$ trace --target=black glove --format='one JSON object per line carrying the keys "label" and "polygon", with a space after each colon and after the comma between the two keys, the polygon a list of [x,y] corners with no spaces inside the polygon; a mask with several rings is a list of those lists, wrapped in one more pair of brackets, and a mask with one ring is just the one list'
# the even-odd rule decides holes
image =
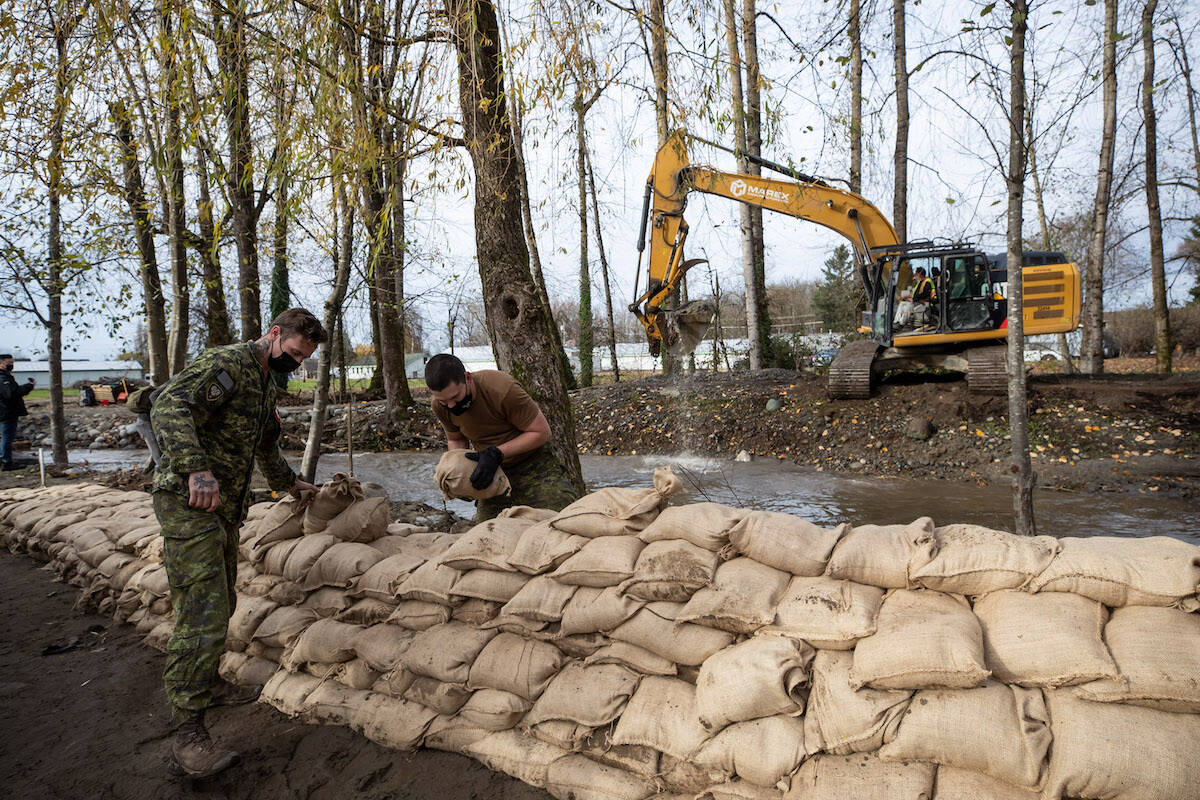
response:
{"label": "black glove", "polygon": [[482,451],[467,453],[466,458],[473,461],[477,461],[478,465],[470,476],[470,482],[474,489],[481,491],[490,486],[493,481],[496,472],[503,460],[503,454],[498,447],[492,445]]}

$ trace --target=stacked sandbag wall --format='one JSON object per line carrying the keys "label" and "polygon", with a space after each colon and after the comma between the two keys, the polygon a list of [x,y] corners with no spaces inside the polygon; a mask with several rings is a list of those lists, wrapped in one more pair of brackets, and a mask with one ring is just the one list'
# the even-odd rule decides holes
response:
{"label": "stacked sandbag wall", "polygon": [[[821,528],[795,516],[702,503],[667,506],[680,482],[662,469],[649,489],[601,489],[558,513],[521,508],[455,536],[387,526],[348,477],[328,484],[307,511],[297,514],[291,500],[255,507],[241,534],[238,602],[221,671],[231,680],[265,684],[263,700],[308,722],[348,725],[374,740],[399,749],[423,746],[460,752],[565,799],[639,800],[656,795],[713,798],[913,798],[1195,798],[1200,779],[1200,547],[1173,538],[1021,537],[972,525],[937,526],[927,517],[906,525]],[[106,583],[102,544],[155,566],[140,536],[105,521],[114,502],[131,521],[144,497],[89,488],[0,493],[0,524],[10,547],[50,558],[58,571],[132,618],[161,598],[143,584]]]}

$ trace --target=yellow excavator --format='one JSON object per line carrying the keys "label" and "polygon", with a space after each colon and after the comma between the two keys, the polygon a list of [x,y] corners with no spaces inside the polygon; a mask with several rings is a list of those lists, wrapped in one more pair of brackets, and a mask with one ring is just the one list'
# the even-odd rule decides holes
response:
{"label": "yellow excavator", "polygon": [[[996,341],[1007,337],[1007,304],[1000,289],[1007,277],[979,248],[963,243],[937,244],[927,241],[900,244],[893,226],[875,206],[858,194],[834,187],[822,180],[768,160],[743,154],[744,158],[787,179],[726,172],[689,163],[686,132],[678,131],[659,149],[647,182],[638,245],[638,274],[645,249],[649,243],[648,286],[628,308],[645,327],[652,355],[664,350],[682,356],[694,350],[716,315],[712,300],[696,300],[672,309],[663,308],[689,269],[705,260],[684,258],[688,227],[684,215],[688,194],[698,190],[816,223],[839,233],[851,243],[857,272],[864,290],[859,331],[871,337],[843,345],[829,367],[829,392],[832,397],[869,398],[873,382],[890,370],[934,367],[964,372],[971,392],[1002,393],[1006,390],[1006,347]],[[1026,335],[1066,332],[1079,326],[1080,281],[1078,268],[1060,257],[1033,266],[1027,255],[1022,271],[1024,302],[1023,324]],[[915,308],[905,292],[918,268],[933,281],[933,298]]]}

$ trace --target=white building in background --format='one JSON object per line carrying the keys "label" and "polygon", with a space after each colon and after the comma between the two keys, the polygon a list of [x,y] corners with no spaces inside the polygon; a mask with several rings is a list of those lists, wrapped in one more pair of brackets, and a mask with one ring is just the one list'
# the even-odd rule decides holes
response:
{"label": "white building in background", "polygon": [[[62,381],[64,387],[70,387],[77,382],[98,383],[103,379],[141,379],[144,375],[142,368],[136,361],[104,361],[70,360],[64,359],[62,363]],[[49,388],[50,365],[48,361],[14,361],[13,376],[18,383],[23,383],[30,377],[34,378],[39,388]]]}
{"label": "white building in background", "polygon": [[[357,359],[346,367],[348,380],[369,380],[374,375],[377,363],[375,356],[369,355]],[[430,356],[426,353],[410,353],[405,355],[405,374],[408,379],[424,379],[424,366]],[[338,372],[335,365],[332,371],[335,376]]]}

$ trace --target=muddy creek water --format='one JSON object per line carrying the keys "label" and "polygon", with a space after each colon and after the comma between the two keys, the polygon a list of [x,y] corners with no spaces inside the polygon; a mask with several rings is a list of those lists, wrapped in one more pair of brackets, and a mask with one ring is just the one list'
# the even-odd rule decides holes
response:
{"label": "muddy creek water", "polygon": [[[581,456],[582,471],[590,489],[606,486],[649,487],[654,467],[670,464],[682,478],[686,493],[675,502],[713,501],[738,506],[793,513],[819,524],[905,523],[921,516],[931,516],[938,524],[971,523],[1012,530],[1011,488],[1001,485],[979,486],[956,482],[923,479],[859,478],[818,472],[787,463],[761,460],[745,463],[691,456],[652,455],[648,456]],[[1200,503],[1191,500],[1130,493],[1079,493],[1039,490],[1034,500],[1040,533],[1062,536],[1110,535],[1127,536],[1170,535],[1200,544]],[[432,480],[433,468],[441,454],[434,452],[360,453],[353,458],[356,476],[383,485],[393,500],[419,501],[441,508],[443,501]],[[80,451],[71,451],[71,461],[102,470],[134,466],[143,462],[147,452],[131,450]],[[318,483],[348,468],[345,454],[323,454],[318,467]],[[474,506],[464,501],[446,501],[446,507],[469,518]],[[289,455],[289,461],[298,466],[299,455]]]}

